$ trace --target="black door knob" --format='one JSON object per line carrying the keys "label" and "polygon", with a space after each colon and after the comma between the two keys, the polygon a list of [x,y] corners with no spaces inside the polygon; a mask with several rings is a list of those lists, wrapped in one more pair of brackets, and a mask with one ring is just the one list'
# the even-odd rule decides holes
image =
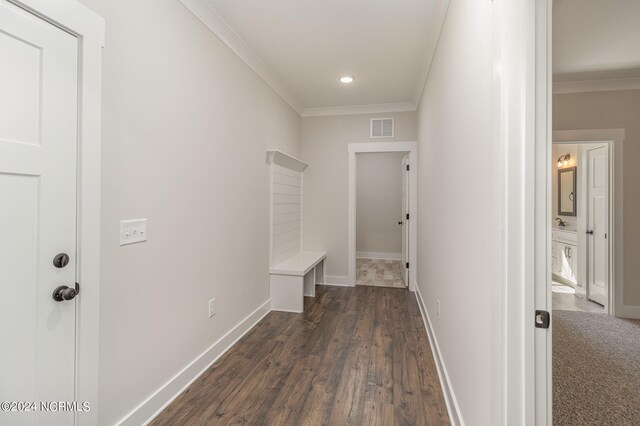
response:
{"label": "black door knob", "polygon": [[401,221],[399,221],[398,224],[401,225],[404,223]]}
{"label": "black door knob", "polygon": [[78,293],[76,289],[63,285],[61,285],[54,290],[53,295],[54,300],[59,302],[67,300],[72,300]]}
{"label": "black door knob", "polygon": [[587,229],[586,234],[591,235],[595,234],[594,233],[594,231],[592,230],[588,230]]}

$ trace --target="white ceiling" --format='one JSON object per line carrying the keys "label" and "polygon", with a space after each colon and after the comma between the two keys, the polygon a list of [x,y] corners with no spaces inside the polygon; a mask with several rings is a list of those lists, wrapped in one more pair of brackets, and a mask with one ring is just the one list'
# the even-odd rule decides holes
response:
{"label": "white ceiling", "polygon": [[590,80],[640,77],[640,0],[553,0],[553,66],[555,81]]}
{"label": "white ceiling", "polygon": [[[299,103],[302,109],[393,103],[415,103],[421,91],[426,67],[431,58],[429,50],[433,49],[439,30],[434,32],[431,23],[435,0],[206,0],[209,4],[257,58]],[[355,80],[350,86],[339,83],[338,78],[345,75],[355,76]]]}

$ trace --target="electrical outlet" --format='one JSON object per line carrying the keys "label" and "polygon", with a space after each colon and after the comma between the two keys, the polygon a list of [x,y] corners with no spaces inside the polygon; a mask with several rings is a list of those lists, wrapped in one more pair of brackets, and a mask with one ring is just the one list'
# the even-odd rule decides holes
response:
{"label": "electrical outlet", "polygon": [[437,299],[437,318],[440,318],[440,301],[441,300]]}
{"label": "electrical outlet", "polygon": [[208,306],[209,314],[209,318],[210,318],[216,314],[215,307],[215,298],[214,298],[209,301]]}
{"label": "electrical outlet", "polygon": [[129,220],[124,220],[120,222],[120,246],[136,243],[147,241],[147,218],[143,219]]}

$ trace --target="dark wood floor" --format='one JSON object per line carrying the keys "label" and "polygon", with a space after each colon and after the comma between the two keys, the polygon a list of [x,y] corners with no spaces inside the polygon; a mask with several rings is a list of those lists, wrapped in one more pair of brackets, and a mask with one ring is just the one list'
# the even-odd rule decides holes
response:
{"label": "dark wood floor", "polygon": [[211,425],[215,424],[286,425],[444,425],[450,424],[430,347],[414,294],[405,289],[370,287],[342,287],[318,286],[316,299],[305,298],[305,314],[271,312],[252,330],[210,368],[153,421],[151,425]]}

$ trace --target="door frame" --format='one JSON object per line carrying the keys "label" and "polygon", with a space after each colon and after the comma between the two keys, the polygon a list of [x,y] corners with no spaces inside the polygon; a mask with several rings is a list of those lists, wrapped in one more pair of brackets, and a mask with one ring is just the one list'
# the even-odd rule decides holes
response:
{"label": "door frame", "polygon": [[[403,226],[401,230],[402,236],[401,260],[404,265],[410,257],[410,234],[411,228],[410,224],[406,218],[406,214],[410,214],[411,202],[410,204],[411,198],[410,192],[411,188],[410,183],[410,162],[409,155],[405,154],[401,162],[402,166],[402,183],[401,187],[402,193],[402,214],[401,218]],[[409,276],[410,268],[407,272],[406,267],[403,274],[403,279],[405,287],[409,288]]]}
{"label": "door frame", "polygon": [[[614,316],[625,315],[625,308],[623,302],[621,285],[616,285],[617,281],[622,282],[623,270],[623,209],[623,180],[622,171],[624,129],[588,129],[586,130],[559,130],[553,131],[553,144],[576,144],[580,145],[589,144],[599,144],[607,146],[609,159],[608,167],[609,183],[608,193],[609,215],[608,233],[611,237],[608,242],[609,262],[609,281],[607,314]],[[583,266],[579,266],[580,278],[586,278],[584,263],[587,256],[586,248],[586,236],[578,230],[578,245],[579,257]],[[586,208],[585,197],[580,197],[578,208]],[[585,174],[579,170],[578,174],[583,181],[579,184],[584,184]],[[585,282],[584,294],[588,297],[588,290]],[[583,155],[581,150],[578,155]]]}
{"label": "door frame", "polygon": [[547,189],[550,184],[552,90],[551,73],[551,24],[552,0],[492,0],[493,46],[492,127],[495,141],[494,152],[500,166],[495,175],[496,203],[501,210],[497,218],[500,228],[500,274],[492,290],[493,310],[491,343],[495,350],[491,366],[493,379],[491,386],[494,403],[491,408],[493,423],[499,425],[551,425],[551,329],[535,328],[535,309],[549,310],[551,305],[551,292],[547,285],[551,278],[550,196]]}
{"label": "door frame", "polygon": [[75,400],[79,402],[89,401],[91,407],[90,411],[75,414],[75,425],[98,425],[99,320],[100,272],[101,122],[102,49],[104,45],[105,20],[80,3],[74,0],[3,0],[22,8],[78,38],[78,160],[77,215],[77,267],[76,274],[81,290],[76,302]]}
{"label": "door frame", "polygon": [[[395,152],[408,154],[410,167],[409,180],[410,197],[409,201],[410,211],[410,220],[417,218],[417,208],[415,200],[417,200],[417,141],[409,141],[405,142],[389,142],[355,143],[348,144],[348,250],[348,285],[356,286],[356,153],[384,153]],[[409,290],[415,291],[416,287],[417,255],[417,226],[410,226],[409,251],[410,266],[409,271]]]}

